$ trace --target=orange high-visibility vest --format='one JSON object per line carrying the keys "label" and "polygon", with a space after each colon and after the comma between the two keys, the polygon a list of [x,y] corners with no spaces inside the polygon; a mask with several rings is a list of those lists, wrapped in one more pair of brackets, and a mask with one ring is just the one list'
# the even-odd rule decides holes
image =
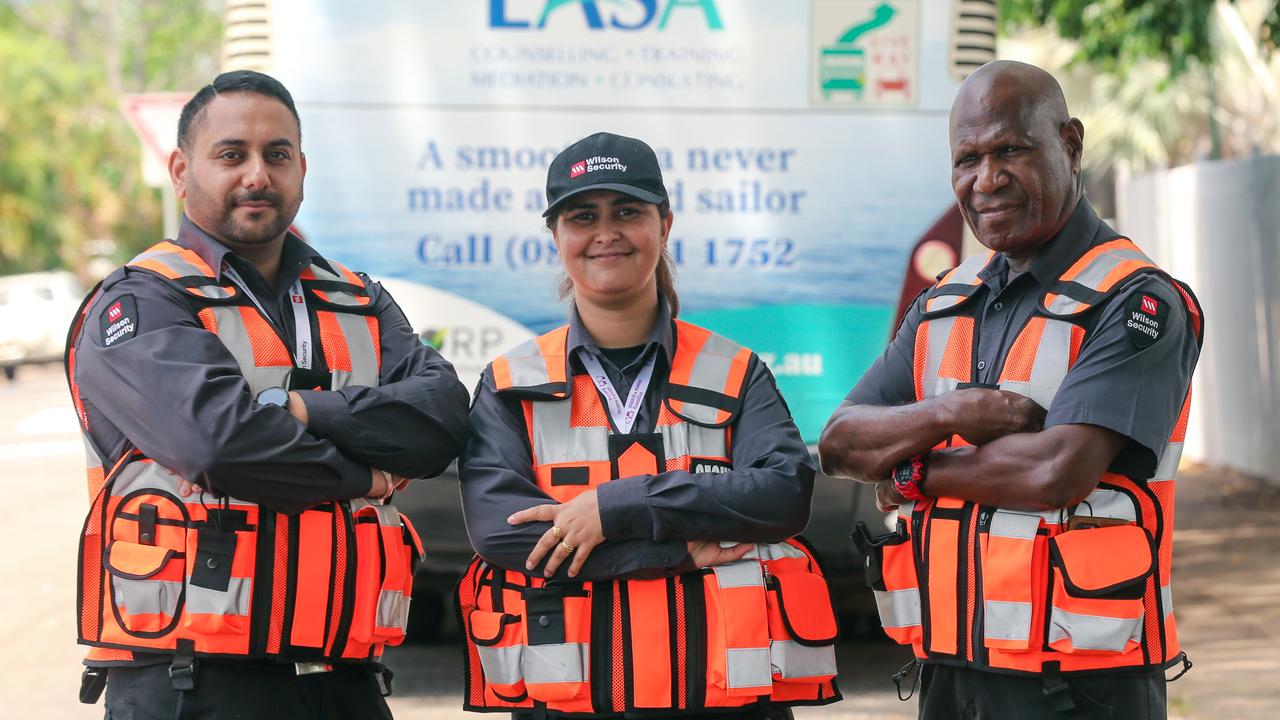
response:
{"label": "orange high-visibility vest", "polygon": [[[896,533],[879,537],[861,536],[885,632],[898,642],[911,645],[920,660],[1019,673],[1102,671],[1171,666],[1184,659],[1177,637],[1170,585],[1175,475],[1180,458],[1190,404],[1189,388],[1178,421],[1153,477],[1143,480],[1107,472],[1087,499],[1070,508],[1036,513],[984,506],[945,496],[900,506]],[[1004,359],[998,387],[1030,397],[1046,409],[1077,359],[1086,334],[1087,311],[1101,305],[1137,274],[1160,274],[1179,290],[1198,342],[1202,332],[1202,311],[1188,289],[1163,273],[1127,238],[1117,238],[1090,249],[1061,276],[1013,342]],[[968,303],[982,283],[978,275],[990,259],[991,253],[971,258],[942,277],[928,294],[913,350],[916,400],[939,396],[973,380],[976,303]],[[1102,518],[1097,527],[1070,529],[1070,516]],[[966,444],[958,435],[939,447]]]}
{"label": "orange high-visibility vest", "polygon": [[[335,661],[376,661],[385,646],[403,641],[414,568],[422,555],[421,543],[408,520],[393,507],[359,499],[323,504],[296,515],[277,514],[244,499],[178,495],[179,476],[133,449],[111,460],[93,445],[75,379],[75,345],[68,350],[68,376],[86,438],[90,507],[80,540],[78,641],[91,647],[88,659],[95,664],[129,664],[136,652]],[[130,267],[148,270],[189,294],[203,328],[217,336],[235,358],[252,394],[283,385],[294,361],[268,320],[233,282],[221,282],[196,252],[162,241],[130,261]],[[301,274],[310,316],[316,317],[322,354],[332,375],[332,388],[378,385],[380,361],[379,328],[366,287],[357,275],[333,262],[338,274],[314,264]],[[82,306],[72,337],[76,339],[96,292]]]}
{"label": "orange high-visibility vest", "polygon": [[[733,708],[765,703],[824,704],[838,700],[834,646],[838,632],[826,582],[813,551],[798,537],[781,543],[759,544],[742,561],[664,578],[563,582],[496,567],[476,557],[459,583],[458,601],[468,649],[466,709],[481,711],[539,707],[556,714]],[[587,374],[573,375],[566,358],[567,326],[519,346],[490,364],[496,390],[521,398],[538,487],[560,503],[616,478],[678,470],[707,473],[706,482],[714,482],[714,469],[731,468],[730,427],[738,412],[754,355],[749,350],[701,328],[676,320],[676,347],[653,433],[616,434],[595,385]]]}

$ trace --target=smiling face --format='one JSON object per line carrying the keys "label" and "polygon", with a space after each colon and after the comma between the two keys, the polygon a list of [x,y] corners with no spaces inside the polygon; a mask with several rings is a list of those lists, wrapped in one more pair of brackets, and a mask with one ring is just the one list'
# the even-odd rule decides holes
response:
{"label": "smiling face", "polygon": [[670,232],[673,215],[660,216],[657,206],[611,190],[594,190],[572,197],[558,213],[551,228],[568,278],[573,281],[575,301],[603,308],[623,308],[657,294],[656,269]]}
{"label": "smiling face", "polygon": [[249,250],[281,240],[296,215],[302,199],[306,160],[301,151],[298,123],[285,105],[273,98],[251,92],[234,92],[217,95],[204,109],[187,148],[175,150],[170,159],[170,170],[176,194],[185,200],[185,213],[195,224],[234,251]]}
{"label": "smiling face", "polygon": [[1042,74],[1051,83],[1053,78],[1035,68],[1035,74],[1016,66],[971,77],[962,88],[951,113],[952,185],[960,210],[981,244],[1016,259],[1033,255],[1064,226],[1082,196],[1080,169],[1083,128],[1078,120],[1066,117],[1065,101],[1044,91]]}

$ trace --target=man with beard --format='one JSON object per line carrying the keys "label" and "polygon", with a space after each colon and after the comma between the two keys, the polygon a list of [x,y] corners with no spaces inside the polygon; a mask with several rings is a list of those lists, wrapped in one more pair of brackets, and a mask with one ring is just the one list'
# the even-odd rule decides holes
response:
{"label": "man with beard", "polygon": [[422,553],[420,540],[387,500],[409,479],[437,475],[457,456],[468,433],[468,396],[449,363],[420,342],[394,301],[377,283],[322,257],[289,229],[301,202],[306,165],[298,115],[288,90],[265,74],[244,71],[221,74],[184,107],[168,169],[186,210],[176,239],[158,243],[107,278],[86,302],[71,335],[67,371],[89,454],[90,510],[80,542],[79,641],[91,647],[80,699],[94,703],[105,682],[109,718],[391,717],[382,695],[389,691],[389,674],[377,663],[384,646],[402,641],[414,566]]}
{"label": "man with beard", "polygon": [[911,645],[921,666],[919,716],[927,720],[958,718],[1165,718],[1165,670],[1188,665],[1178,643],[1170,586],[1174,508],[1174,474],[1178,467],[1202,329],[1200,309],[1189,289],[1156,267],[1136,246],[1099,219],[1085,196],[1081,169],[1085,127],[1069,114],[1059,83],[1040,67],[996,60],[965,79],[950,114],[951,174],[957,204],[978,241],[989,249],[943,275],[912,304],[886,353],[869,369],[828,422],[819,445],[824,472],[874,484],[881,509],[898,509],[894,533],[858,532],[884,628],[897,642]]}

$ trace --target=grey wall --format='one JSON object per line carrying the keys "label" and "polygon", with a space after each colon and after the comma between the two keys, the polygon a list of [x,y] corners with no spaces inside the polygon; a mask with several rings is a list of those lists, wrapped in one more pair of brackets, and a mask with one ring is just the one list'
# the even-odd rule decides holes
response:
{"label": "grey wall", "polygon": [[1280,481],[1280,156],[1265,156],[1252,159],[1198,163],[1117,183],[1118,227],[1170,273],[1191,285],[1205,309],[1206,336],[1193,391],[1193,404],[1185,456],[1227,466]]}

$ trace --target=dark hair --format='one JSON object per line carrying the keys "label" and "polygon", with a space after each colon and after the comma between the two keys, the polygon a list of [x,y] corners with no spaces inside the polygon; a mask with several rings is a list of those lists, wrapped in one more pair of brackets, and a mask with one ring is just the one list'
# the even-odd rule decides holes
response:
{"label": "dark hair", "polygon": [[238,70],[220,74],[213,81],[202,88],[183,107],[179,120],[177,138],[178,146],[185,150],[190,148],[192,128],[199,123],[207,106],[214,98],[223,93],[244,92],[253,93],[278,100],[290,111],[298,125],[300,137],[301,132],[299,115],[291,95],[284,85],[271,76],[251,70]]}
{"label": "dark hair", "polygon": [[[679,301],[675,286],[674,260],[668,247],[664,248],[656,268],[656,280],[658,291],[666,300],[673,318],[678,315],[679,307]],[[572,279],[564,272],[558,287],[558,297],[562,300],[567,299],[572,294],[574,287]],[[670,203],[668,199],[656,204],[659,216],[664,219],[671,214]],[[553,229],[564,208],[559,208],[546,218],[546,224],[549,229]]]}

